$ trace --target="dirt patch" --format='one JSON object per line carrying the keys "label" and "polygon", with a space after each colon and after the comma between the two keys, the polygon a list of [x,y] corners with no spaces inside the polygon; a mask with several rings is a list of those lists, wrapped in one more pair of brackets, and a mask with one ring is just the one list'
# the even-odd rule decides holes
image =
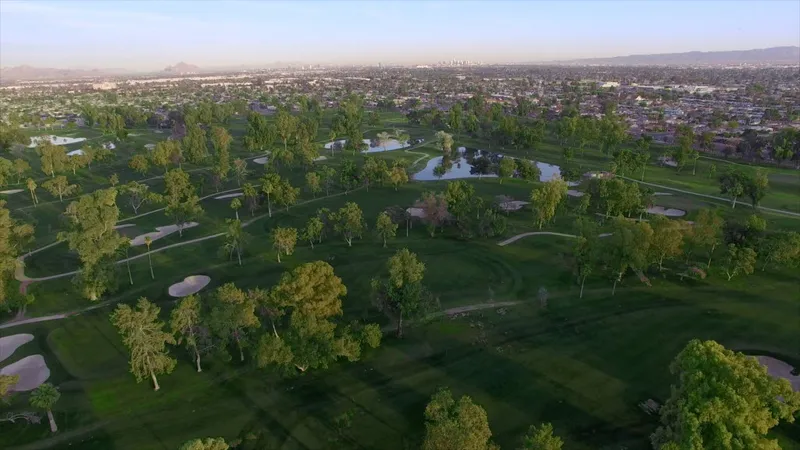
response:
{"label": "dirt patch", "polygon": [[9,390],[18,392],[25,391],[31,391],[45,382],[50,377],[50,371],[42,355],[37,354],[26,357],[12,364],[0,369],[0,374],[5,375],[19,375],[19,381]]}
{"label": "dirt patch", "polygon": [[31,334],[17,334],[13,335],[0,338],[0,362],[11,356],[19,347],[33,340],[34,336]]}
{"label": "dirt patch", "polygon": [[168,290],[169,295],[173,297],[183,297],[197,293],[209,284],[211,280],[210,277],[203,275],[193,275],[187,277],[181,282],[171,285]]}

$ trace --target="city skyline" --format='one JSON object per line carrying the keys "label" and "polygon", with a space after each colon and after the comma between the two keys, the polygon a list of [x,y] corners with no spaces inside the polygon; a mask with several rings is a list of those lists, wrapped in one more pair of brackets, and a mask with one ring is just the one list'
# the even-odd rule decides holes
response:
{"label": "city skyline", "polygon": [[312,64],[423,64],[454,59],[495,63],[536,62],[645,54],[737,50],[797,45],[800,34],[800,3],[783,1],[761,2],[727,1],[697,2],[665,1],[617,2],[365,2],[266,2],[262,1],[198,2],[188,11],[184,2],[101,2],[84,1],[36,2],[5,1],[0,4],[0,67],[24,65],[60,68],[122,68],[141,71],[160,70],[181,60],[201,67],[260,66],[280,61]]}

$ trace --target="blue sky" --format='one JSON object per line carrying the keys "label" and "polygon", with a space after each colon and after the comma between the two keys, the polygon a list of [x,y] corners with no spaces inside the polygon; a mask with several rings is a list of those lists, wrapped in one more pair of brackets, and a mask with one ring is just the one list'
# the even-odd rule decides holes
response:
{"label": "blue sky", "polygon": [[123,68],[149,70],[184,61],[202,66],[257,65],[281,60],[324,63],[429,62],[451,58],[490,62],[515,62],[652,53],[748,49],[800,44],[800,1],[687,1],[486,1],[295,1],[291,2],[247,0],[162,2],[154,0],[126,1],[24,1],[0,0],[0,67],[27,64],[42,67],[82,67]]}

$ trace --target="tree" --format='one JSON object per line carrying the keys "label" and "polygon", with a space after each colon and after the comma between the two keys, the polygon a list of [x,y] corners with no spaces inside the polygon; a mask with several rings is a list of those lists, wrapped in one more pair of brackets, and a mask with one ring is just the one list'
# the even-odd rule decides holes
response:
{"label": "tree", "polygon": [[183,225],[187,222],[197,217],[203,212],[202,208],[199,204],[199,199],[189,178],[189,174],[179,169],[172,169],[164,176],[165,192],[163,196],[163,200],[166,204],[165,213],[169,218],[170,216],[178,227],[179,235],[182,236]]}
{"label": "tree", "polygon": [[243,190],[244,197],[247,203],[247,204],[252,217],[255,211],[258,207],[258,191],[255,185],[248,183],[244,185]]}
{"label": "tree", "polygon": [[624,275],[629,269],[642,270],[646,267],[653,234],[653,230],[647,222],[636,223],[620,217],[616,217],[612,222],[612,235],[602,240],[604,244],[602,251],[604,262],[610,273],[614,282],[612,290],[613,295],[618,282],[622,281]]}
{"label": "tree", "polygon": [[244,147],[251,152],[261,151],[266,147],[271,146],[275,139],[276,131],[274,127],[269,124],[264,116],[255,112],[250,112],[247,117],[248,127],[245,135],[243,138]]}
{"label": "tree", "polygon": [[281,260],[280,257],[282,252],[288,256],[292,254],[296,245],[298,234],[297,229],[293,228],[287,228],[277,227],[273,229],[272,234],[273,247],[275,250],[277,255],[277,259],[280,264]]}
{"label": "tree", "polygon": [[652,227],[653,233],[650,249],[652,256],[652,261],[658,264],[659,270],[663,270],[663,264],[664,260],[680,256],[683,252],[684,229],[688,226],[685,222],[672,220],[664,216],[655,216],[650,222]]}
{"label": "tree", "polygon": [[235,219],[239,221],[239,216],[238,211],[242,206],[242,201],[238,198],[234,198],[231,202],[229,207],[235,211]]}
{"label": "tree", "polygon": [[378,216],[376,222],[375,230],[378,235],[383,241],[383,247],[385,248],[387,243],[387,239],[395,238],[398,225],[394,223],[389,215],[385,212],[381,212]]}
{"label": "tree", "polygon": [[125,345],[130,353],[130,371],[139,383],[148,377],[152,379],[155,391],[160,389],[156,375],[171,374],[176,364],[176,360],[170,357],[166,348],[166,344],[174,345],[176,341],[170,333],[163,331],[165,323],[157,319],[161,309],[143,297],[138,300],[135,309],[125,304],[119,304],[111,315],[111,321],[119,331]]}
{"label": "tree", "polygon": [[406,184],[409,180],[408,174],[405,168],[401,165],[396,162],[392,167],[389,172],[388,177],[389,181],[397,192],[399,186]]}
{"label": "tree", "polygon": [[110,176],[109,177],[109,183],[112,188],[117,186],[119,183],[119,178],[117,174],[115,173],[114,173]]}
{"label": "tree", "polygon": [[208,156],[206,133],[205,130],[196,124],[190,125],[187,124],[186,133],[180,144],[185,151],[189,161],[195,164],[203,164]]}
{"label": "tree", "polygon": [[22,159],[18,158],[13,161],[13,170],[17,177],[17,183],[19,184],[24,176],[29,172],[30,172],[31,168],[28,162]]}
{"label": "tree", "polygon": [[756,252],[751,248],[738,246],[734,244],[729,244],[728,246],[725,260],[723,264],[723,269],[729,281],[735,276],[742,274],[752,274],[755,268],[757,256]]}
{"label": "tree", "polygon": [[326,195],[330,195],[330,188],[334,181],[336,174],[336,170],[329,166],[323,166],[320,173],[324,184],[325,185]]}
{"label": "tree", "polygon": [[26,186],[30,193],[34,206],[38,204],[38,199],[36,194],[37,184],[32,178],[28,178],[26,181]]}
{"label": "tree", "polygon": [[553,426],[549,423],[545,423],[538,426],[531,426],[528,431],[528,432],[523,438],[522,445],[518,450],[562,450],[563,442],[561,438],[553,434]]}
{"label": "tree", "polygon": [[179,450],[227,450],[230,448],[223,438],[207,438],[203,439],[195,439],[188,441],[181,446]]}
{"label": "tree", "polygon": [[133,170],[143,176],[146,174],[149,168],[149,163],[147,159],[144,155],[137,154],[132,157],[129,161],[128,166]]}
{"label": "tree", "polygon": [[128,196],[130,205],[134,212],[134,214],[138,214],[138,209],[145,203],[149,201],[154,201],[158,199],[149,193],[149,185],[135,181],[132,181],[121,187],[121,191]]}
{"label": "tree", "polygon": [[233,161],[233,169],[234,175],[237,181],[237,185],[241,186],[242,182],[245,181],[249,172],[247,168],[247,161],[243,159],[238,158]]}
{"label": "tree", "polygon": [[283,180],[277,173],[266,173],[261,179],[261,191],[267,196],[268,214],[271,218],[271,206],[273,198],[280,195]]}
{"label": "tree", "polygon": [[280,184],[279,188],[276,193],[275,198],[276,202],[284,206],[287,211],[291,205],[296,203],[300,193],[300,188],[295,188],[290,184],[289,180],[283,179]]}
{"label": "tree", "polygon": [[68,157],[64,147],[52,145],[48,141],[44,141],[36,149],[41,158],[41,170],[47,175],[55,178],[55,174],[63,171],[67,162]]}
{"label": "tree", "polygon": [[352,246],[352,241],[354,237],[360,238],[366,229],[366,223],[363,218],[363,214],[358,204],[352,202],[348,202],[333,215],[332,219],[334,224],[334,231],[342,236],[348,244],[348,246]]}
{"label": "tree", "polygon": [[437,306],[436,299],[427,293],[422,283],[426,266],[418,260],[417,255],[405,249],[401,249],[387,261],[387,278],[383,280],[375,279],[371,281],[375,305],[379,311],[383,312],[397,323],[397,337],[403,337],[403,324],[405,319],[423,317]]}
{"label": "tree", "polygon": [[218,288],[214,295],[214,306],[211,312],[209,323],[213,332],[225,342],[233,338],[239,351],[240,361],[244,361],[243,349],[246,344],[247,333],[252,329],[260,328],[260,323],[255,313],[256,303],[254,299],[238,288],[232,283],[227,283]]}
{"label": "tree", "polygon": [[447,200],[445,195],[428,191],[423,193],[421,203],[421,207],[423,211],[423,215],[422,219],[426,226],[431,237],[434,237],[437,227],[442,227],[450,216]]}
{"label": "tree", "polygon": [[721,194],[730,196],[732,199],[732,208],[735,208],[737,199],[739,197],[745,193],[745,186],[748,184],[746,175],[739,171],[734,169],[729,171],[721,176],[719,177],[720,191]]}
{"label": "tree", "polygon": [[112,188],[97,191],[82,197],[77,201],[69,204],[65,213],[69,220],[70,226],[69,230],[59,233],[59,239],[67,241],[71,250],[76,251],[84,267],[96,266],[106,259],[114,256],[120,247],[127,239],[119,234],[114,228],[119,218],[119,210],[116,204],[117,191]]}
{"label": "tree", "polygon": [[224,235],[225,239],[223,246],[223,248],[228,254],[229,259],[231,259],[234,252],[236,252],[239,266],[243,265],[241,257],[243,248],[249,236],[243,231],[242,223],[237,219],[234,220],[228,219],[226,221],[227,227]]}
{"label": "tree", "polygon": [[188,351],[189,350],[193,353],[197,371],[202,373],[200,352],[198,348],[197,335],[197,331],[201,324],[201,305],[199,295],[190,295],[181,299],[176,308],[171,312],[170,319],[170,328],[173,334],[177,335],[177,344],[185,343]]}
{"label": "tree", "polygon": [[8,403],[9,401],[8,397],[12,387],[18,383],[19,379],[19,375],[6,375],[0,374],[0,402],[4,403]]}
{"label": "tree", "polygon": [[231,169],[230,156],[229,150],[232,138],[226,129],[222,127],[216,126],[211,129],[211,141],[214,152],[214,165],[212,171],[218,191],[222,182],[226,181]]}
{"label": "tree", "polygon": [[540,169],[534,164],[530,161],[522,158],[518,158],[514,160],[516,165],[515,169],[520,178],[526,181],[536,181],[540,179],[541,173]]}
{"label": "tree", "polygon": [[178,144],[177,141],[159,141],[149,155],[152,163],[157,166],[161,166],[166,174],[172,162],[171,156],[172,156],[174,145]]}
{"label": "tree", "polygon": [[341,186],[345,189],[345,193],[347,193],[352,189],[356,188],[360,183],[360,176],[358,166],[353,161],[347,160],[342,165],[339,171],[339,179]]}
{"label": "tree", "polygon": [[764,263],[761,270],[764,270],[771,263],[777,265],[794,267],[800,263],[800,235],[796,232],[778,232],[767,237],[764,243],[760,246],[759,253],[763,258]]}
{"label": "tree", "polygon": [[151,237],[150,236],[146,236],[144,240],[147,250],[147,252],[149,267],[151,275],[151,279],[155,280],[152,262],[150,249],[153,241]]}
{"label": "tree", "polygon": [[575,273],[580,284],[581,288],[579,298],[582,298],[586,279],[599,268],[602,248],[599,239],[596,227],[593,222],[585,218],[581,218],[576,222],[576,226],[580,231],[579,237],[573,251],[575,262]]}
{"label": "tree", "polygon": [[377,139],[380,146],[383,147],[384,151],[386,151],[387,146],[391,139],[391,135],[387,132],[381,132],[377,134]]}
{"label": "tree", "polygon": [[308,172],[305,177],[307,186],[309,190],[312,194],[315,199],[317,195],[322,190],[321,183],[321,178],[319,174],[315,172]]}
{"label": "tree", "polygon": [[313,250],[314,247],[314,241],[322,242],[322,237],[323,233],[324,225],[322,221],[319,217],[311,217],[307,223],[302,233],[302,237],[309,242]]}
{"label": "tree", "polygon": [[221,438],[215,438],[195,439],[185,442],[178,450],[227,450],[231,447]]}
{"label": "tree", "polygon": [[779,449],[778,442],[766,438],[767,432],[782,420],[793,422],[795,413],[800,409],[800,393],[794,391],[787,380],[770,376],[767,371],[755,358],[729,350],[714,341],[701,341],[696,339],[689,342],[670,365],[670,372],[678,377],[678,384],[672,386],[672,394],[660,411],[661,425],[650,438],[655,450],[684,449],[688,450],[719,449],[729,450],[740,449]]}
{"label": "tree", "polygon": [[493,448],[490,439],[492,434],[488,422],[488,418],[484,409],[473,402],[469,396],[463,396],[456,402],[450,391],[446,389],[441,389],[432,396],[425,410],[425,436],[422,447],[423,450],[486,450]]}
{"label": "tree", "polygon": [[61,394],[55,386],[50,383],[44,383],[37,387],[31,394],[29,401],[31,406],[35,408],[45,410],[49,420],[51,431],[54,433],[58,431],[56,423],[52,413],[52,409],[59,399]]}
{"label": "tree", "polygon": [[750,197],[754,208],[757,208],[760,202],[767,193],[769,186],[768,175],[762,170],[758,168],[752,177],[747,177],[744,186],[744,193]]}
{"label": "tree", "polygon": [[298,122],[296,118],[283,109],[280,109],[275,117],[275,124],[277,132],[284,144],[284,150],[287,151],[287,142],[296,131],[297,129]]}
{"label": "tree", "polygon": [[543,225],[552,221],[556,214],[558,207],[566,197],[568,188],[567,183],[558,177],[557,176],[545,183],[540,187],[533,190],[531,196],[531,202],[533,209],[536,223],[540,230]]}
{"label": "tree", "polygon": [[504,157],[499,161],[498,171],[498,175],[500,178],[500,183],[502,184],[503,179],[513,177],[515,172],[516,166],[515,160],[510,157]]}
{"label": "tree", "polygon": [[716,213],[706,209],[703,209],[698,212],[692,232],[690,236],[693,245],[708,248],[708,258],[707,268],[710,269],[714,250],[721,241],[722,230],[724,225],[724,220]]}
{"label": "tree", "polygon": [[449,155],[451,152],[453,143],[453,139],[452,135],[443,131],[438,131],[435,136],[436,142],[437,144],[445,155]]}

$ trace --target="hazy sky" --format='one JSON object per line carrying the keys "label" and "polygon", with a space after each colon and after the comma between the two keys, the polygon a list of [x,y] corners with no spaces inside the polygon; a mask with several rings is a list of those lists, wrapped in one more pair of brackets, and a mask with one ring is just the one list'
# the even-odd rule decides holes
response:
{"label": "hazy sky", "polygon": [[427,62],[453,58],[489,62],[513,62],[688,51],[737,50],[800,44],[800,1],[646,1],[455,1],[292,1],[189,1],[161,2],[153,0],[127,1],[22,1],[0,0],[0,67],[28,64],[40,67],[76,68],[81,67],[159,69],[182,60],[199,66],[256,65],[279,61],[293,61],[326,63]]}

